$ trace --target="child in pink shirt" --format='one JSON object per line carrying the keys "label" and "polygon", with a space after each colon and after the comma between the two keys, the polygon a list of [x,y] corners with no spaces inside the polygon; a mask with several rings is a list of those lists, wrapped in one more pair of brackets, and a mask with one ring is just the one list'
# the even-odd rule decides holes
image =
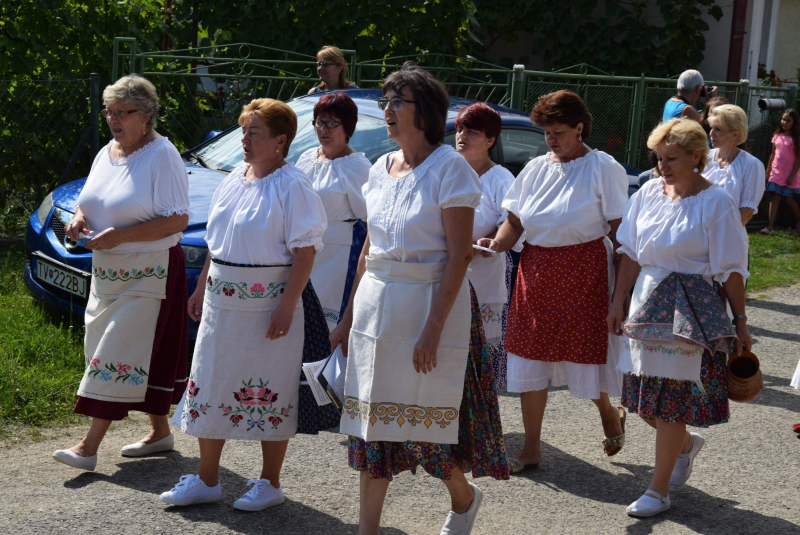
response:
{"label": "child in pink shirt", "polygon": [[772,140],[773,148],[767,168],[767,174],[769,181],[766,188],[766,192],[772,192],[769,213],[769,225],[760,231],[765,234],[770,234],[773,230],[782,196],[785,199],[795,219],[795,227],[794,232],[800,234],[800,209],[792,197],[800,192],[800,139],[800,115],[795,109],[787,109],[781,119],[780,127],[776,131]]}

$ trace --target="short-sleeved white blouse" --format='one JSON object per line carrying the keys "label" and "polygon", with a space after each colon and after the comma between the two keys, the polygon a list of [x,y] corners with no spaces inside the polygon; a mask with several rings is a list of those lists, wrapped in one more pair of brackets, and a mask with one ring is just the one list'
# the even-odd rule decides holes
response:
{"label": "short-sleeved white blouse", "polygon": [[[166,137],[159,137],[125,158],[113,158],[110,153],[111,142],[100,150],[94,160],[90,173],[78,199],[78,205],[86,220],[89,229],[97,232],[110,228],[125,227],[149,221],[162,216],[191,214],[188,190],[188,176],[183,162],[178,151]],[[158,240],[139,242],[125,242],[105,252],[120,253],[154,251],[167,249],[177,244],[184,237],[181,232]]]}
{"label": "short-sleeved white blouse", "polygon": [[508,218],[508,213],[502,206],[503,199],[514,181],[514,175],[501,165],[495,165],[480,177],[480,182],[482,193],[480,205],[476,208],[473,229],[473,242],[494,232]]}
{"label": "short-sleeved white blouse", "polygon": [[481,189],[478,176],[464,158],[448,145],[441,145],[426,160],[411,172],[399,178],[392,177],[388,172],[388,165],[391,161],[392,153],[382,156],[371,168],[368,181],[363,190],[367,205],[370,246],[369,254],[375,258],[412,263],[444,263],[448,261],[446,237],[442,219],[442,210],[454,207],[478,208],[481,200]]}
{"label": "short-sleeved white blouse", "polygon": [[366,220],[367,215],[366,204],[362,190],[369,177],[369,171],[372,165],[363,153],[355,153],[332,160],[319,160],[318,155],[318,148],[312,148],[303,153],[295,165],[308,176],[314,190],[321,198],[329,221],[342,221],[354,219]]}
{"label": "short-sleeved white blouse", "polygon": [[250,164],[244,164],[233,170],[217,188],[212,198],[207,228],[206,240],[212,258],[233,263],[260,266],[289,264],[293,262],[295,249],[312,246],[318,251],[322,249],[322,237],[328,224],[322,202],[311,186],[305,174],[289,162],[265,177],[249,181],[244,176]]}
{"label": "short-sleeved white blouse", "polygon": [[621,218],[626,207],[628,182],[626,172],[610,155],[596,149],[583,156],[564,164],[551,161],[551,153],[535,158],[519,174],[506,195],[502,207],[519,218],[526,233],[526,241],[532,245],[544,247],[560,247],[590,242],[606,236],[610,230],[609,221]]}
{"label": "short-sleeved white blouse", "polygon": [[738,209],[729,194],[719,186],[714,185],[694,196],[673,201],[665,194],[663,178],[655,178],[646,183],[631,199],[616,236],[621,246],[618,251],[626,254],[642,266],[653,266],[672,272],[701,275],[722,282],[726,281],[731,273],[738,272],[745,278],[749,276],[747,269],[748,243]]}
{"label": "short-sleeved white blouse", "polygon": [[709,153],[709,162],[702,174],[706,179],[719,186],[730,194],[738,208],[752,208],[756,214],[765,190],[765,168],[762,162],[748,152],[741,150],[734,160],[727,167],[721,168],[715,158],[717,149],[712,149]]}

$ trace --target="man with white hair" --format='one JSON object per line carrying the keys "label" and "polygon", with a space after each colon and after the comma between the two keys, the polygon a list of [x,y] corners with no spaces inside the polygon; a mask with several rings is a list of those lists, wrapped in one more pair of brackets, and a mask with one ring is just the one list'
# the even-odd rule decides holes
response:
{"label": "man with white hair", "polygon": [[689,118],[694,120],[700,122],[701,116],[694,107],[695,102],[702,97],[708,99],[716,97],[717,87],[712,87],[709,91],[704,84],[704,80],[700,72],[696,70],[691,69],[683,72],[678,79],[677,86],[678,94],[667,101],[663,112],[662,121],[666,122],[674,118]]}

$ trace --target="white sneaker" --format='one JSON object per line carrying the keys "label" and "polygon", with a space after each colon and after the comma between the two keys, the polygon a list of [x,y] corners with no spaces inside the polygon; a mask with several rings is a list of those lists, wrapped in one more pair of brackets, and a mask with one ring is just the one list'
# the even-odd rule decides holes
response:
{"label": "white sneaker", "polygon": [[205,503],[217,501],[221,499],[221,484],[219,483],[213,487],[207,486],[198,475],[189,474],[181,477],[180,480],[172,490],[165,492],[160,495],[160,500],[168,504],[182,506],[201,503]]}
{"label": "white sneaker", "polygon": [[680,455],[677,461],[670,478],[670,485],[677,486],[685,484],[692,472],[694,459],[704,445],[704,437],[697,433],[689,433],[692,437],[692,446],[690,452]]}
{"label": "white sneaker", "polygon": [[154,453],[169,451],[174,450],[174,435],[171,434],[166,437],[154,442],[147,444],[140,442],[124,446],[121,450],[121,455],[125,457],[139,457]]}
{"label": "white sneaker", "polygon": [[259,511],[277,505],[284,503],[285,499],[284,493],[282,487],[278,488],[273,487],[268,479],[250,479],[247,484],[248,486],[253,485],[251,489],[244,495],[233,503],[233,508],[246,511]]}
{"label": "white sneaker", "polygon": [[469,535],[472,531],[477,513],[481,505],[483,494],[479,488],[471,483],[469,483],[472,488],[474,495],[473,500],[468,510],[464,513],[458,513],[450,511],[447,520],[439,535]]}
{"label": "white sneaker", "polygon": [[658,493],[652,490],[647,490],[638,500],[627,507],[626,511],[629,516],[645,518],[653,516],[670,508],[670,501],[669,496],[662,496]]}
{"label": "white sneaker", "polygon": [[97,463],[97,455],[91,456],[81,456],[69,449],[62,450],[57,450],[53,453],[52,457],[57,461],[72,467],[75,468],[88,471],[94,471]]}

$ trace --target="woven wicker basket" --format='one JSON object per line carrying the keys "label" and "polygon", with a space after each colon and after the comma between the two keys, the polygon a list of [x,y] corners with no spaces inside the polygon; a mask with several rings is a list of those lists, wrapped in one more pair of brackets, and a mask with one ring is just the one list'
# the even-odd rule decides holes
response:
{"label": "woven wicker basket", "polygon": [[727,375],[728,396],[731,401],[743,403],[749,402],[753,400],[759,395],[763,388],[764,382],[758,358],[752,353],[744,350],[741,355],[734,354],[729,357],[727,365]]}

